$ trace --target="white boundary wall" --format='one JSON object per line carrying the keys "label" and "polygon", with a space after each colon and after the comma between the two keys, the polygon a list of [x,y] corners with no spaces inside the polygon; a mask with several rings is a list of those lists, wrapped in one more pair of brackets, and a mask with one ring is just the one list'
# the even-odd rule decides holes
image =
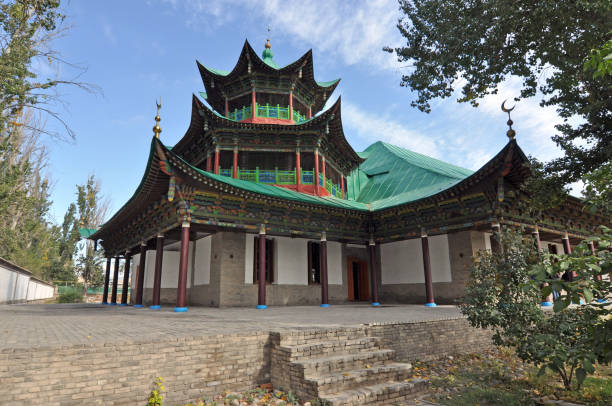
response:
{"label": "white boundary wall", "polygon": [[5,303],[16,303],[53,298],[55,290],[54,286],[32,276],[31,272],[24,269],[1,258],[0,259],[0,304]]}

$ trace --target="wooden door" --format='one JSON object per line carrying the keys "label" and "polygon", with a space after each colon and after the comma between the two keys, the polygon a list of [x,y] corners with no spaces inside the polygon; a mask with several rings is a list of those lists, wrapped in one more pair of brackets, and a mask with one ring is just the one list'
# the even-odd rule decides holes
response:
{"label": "wooden door", "polygon": [[365,301],[369,300],[369,274],[367,261],[363,261],[356,258],[347,258],[347,277],[348,299],[350,301]]}

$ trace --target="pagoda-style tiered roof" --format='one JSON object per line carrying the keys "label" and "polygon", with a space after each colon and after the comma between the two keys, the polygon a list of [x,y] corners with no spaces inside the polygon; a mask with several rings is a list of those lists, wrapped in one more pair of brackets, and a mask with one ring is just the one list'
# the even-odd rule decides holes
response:
{"label": "pagoda-style tiered roof", "polygon": [[198,62],[197,63],[206,91],[203,95],[214,110],[221,113],[225,112],[225,100],[250,93],[253,88],[257,91],[277,91],[282,90],[286,92],[293,90],[294,97],[306,106],[311,106],[313,115],[322,110],[325,104],[341,79],[325,82],[315,81],[313,65],[312,50],[310,50],[297,60],[283,67],[279,67],[274,61],[271,49],[266,47],[263,54],[263,59],[259,57],[246,39],[237,62],[232,71],[224,71],[210,68]]}
{"label": "pagoda-style tiered roof", "polygon": [[205,151],[211,147],[214,142],[222,142],[224,137],[229,148],[237,141],[244,148],[264,147],[267,142],[278,146],[282,144],[281,137],[287,143],[295,145],[296,141],[300,140],[302,146],[316,146],[317,140],[321,141],[319,147],[323,150],[347,173],[359,165],[363,160],[347,141],[343,129],[341,115],[341,97],[335,103],[321,114],[299,124],[279,126],[275,124],[241,122],[229,119],[209,108],[193,94],[191,120],[188,130],[182,139],[174,146],[173,151],[181,156],[190,163],[197,166],[206,155]]}

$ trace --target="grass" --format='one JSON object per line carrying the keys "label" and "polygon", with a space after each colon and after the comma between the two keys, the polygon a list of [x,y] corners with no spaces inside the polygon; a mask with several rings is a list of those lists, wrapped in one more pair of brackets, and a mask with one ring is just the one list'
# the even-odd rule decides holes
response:
{"label": "grass", "polygon": [[565,391],[557,375],[549,371],[544,376],[537,376],[537,368],[523,363],[514,356],[512,352],[504,349],[498,349],[477,354],[461,355],[431,362],[418,362],[414,364],[415,378],[429,378],[431,383],[431,391],[424,399],[439,405],[465,406],[483,405],[509,406],[523,406],[540,405],[547,400],[562,400],[592,406],[612,405],[612,366],[598,366],[596,374],[587,378],[580,391]]}

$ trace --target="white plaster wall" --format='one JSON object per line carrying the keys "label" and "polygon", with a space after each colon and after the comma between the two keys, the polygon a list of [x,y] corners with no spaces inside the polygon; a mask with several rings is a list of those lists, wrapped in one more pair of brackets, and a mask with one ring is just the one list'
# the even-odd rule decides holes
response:
{"label": "white plaster wall", "polygon": [[429,237],[429,248],[431,268],[432,278],[433,282],[452,282],[450,260],[448,238],[446,234]]}
{"label": "white plaster wall", "polygon": [[485,242],[485,249],[489,251],[491,251],[491,239],[492,233],[485,232],[484,234]]}
{"label": "white plaster wall", "polygon": [[337,242],[328,242],[327,245],[328,282],[329,285],[342,285],[342,275],[343,271],[342,266],[342,247],[341,243]]}
{"label": "white plaster wall", "polygon": [[48,285],[44,284],[32,279],[30,279],[29,283],[27,300],[36,300],[50,298],[52,297],[54,292],[54,288]]}
{"label": "white plaster wall", "polygon": [[254,250],[254,238],[257,236],[254,234],[246,234],[245,253],[245,284],[253,284],[253,270],[254,262],[253,264]]}
{"label": "white plaster wall", "polygon": [[398,241],[381,245],[381,270],[382,284],[424,283],[424,272],[420,238],[410,240]]}
{"label": "white plaster wall", "polygon": [[212,236],[208,236],[195,241],[195,260],[193,265],[194,267],[194,286],[202,285],[206,285],[210,283],[211,246]]}
{"label": "white plaster wall", "polygon": [[136,278],[137,273],[140,263],[140,254],[135,254],[132,258],[132,260],[130,268],[130,288],[132,292],[135,292],[136,286],[137,276]]}
{"label": "white plaster wall", "polygon": [[[381,275],[383,284],[397,284],[424,283],[424,270],[421,240],[418,238],[414,239],[394,242],[381,245]],[[448,236],[444,234],[429,237],[429,248],[432,277],[433,282],[452,282],[448,242]]]}
{"label": "white plaster wall", "polygon": [[556,245],[558,254],[563,254],[564,252],[563,244],[562,243],[546,241],[542,240],[541,241],[540,243],[543,250],[548,252],[548,245],[551,244]]}
{"label": "white plaster wall", "polygon": [[[146,255],[145,278],[144,284],[145,288],[153,288],[154,282],[155,263],[156,251],[154,250],[148,250]],[[112,276],[112,270],[111,273]]]}
{"label": "white plaster wall", "polygon": [[[307,265],[308,261],[307,244],[308,240],[304,239],[285,237],[275,237],[275,284],[302,285],[308,285]],[[251,242],[251,250],[253,250],[253,242]],[[251,262],[253,259],[253,254],[251,254]]]}
{"label": "white plaster wall", "polygon": [[[275,284],[308,285],[308,273],[307,266],[308,256],[307,247],[308,239],[304,239],[285,237],[274,237],[275,241]],[[342,284],[342,247],[340,243],[336,242],[328,242],[328,284]],[[245,257],[245,284],[253,284],[254,239],[258,236],[254,234],[246,234]]]}
{"label": "white plaster wall", "polygon": [[[178,275],[180,252],[178,251],[168,251],[164,250],[163,256],[162,267],[161,288],[177,288],[178,284]],[[145,272],[145,288],[153,288],[155,267],[155,260],[156,254],[155,250],[148,250],[147,254]],[[192,271],[192,266],[193,250],[195,246],[194,242],[190,242],[189,249],[189,259],[187,281],[187,288],[191,287],[191,279],[190,274]]]}

